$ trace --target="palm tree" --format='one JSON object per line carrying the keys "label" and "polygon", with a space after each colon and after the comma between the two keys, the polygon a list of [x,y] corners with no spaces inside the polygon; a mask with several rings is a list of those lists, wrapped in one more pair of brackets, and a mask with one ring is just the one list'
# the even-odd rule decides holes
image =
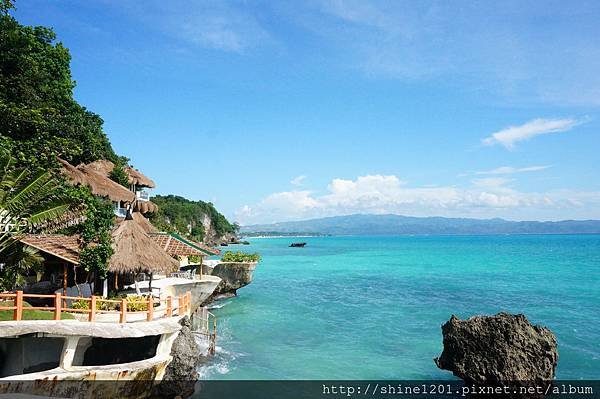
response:
{"label": "palm tree", "polygon": [[20,244],[11,246],[4,254],[5,256],[2,273],[0,273],[0,290],[13,290],[24,286],[26,282],[25,278],[31,271],[40,272],[44,259],[39,253],[37,249]]}
{"label": "palm tree", "polygon": [[15,161],[10,154],[0,151],[0,255],[11,247],[19,238],[22,234],[46,227],[66,214],[70,207],[69,203],[56,194],[59,184],[49,171],[44,171],[36,173],[32,173],[25,168],[15,168]]}

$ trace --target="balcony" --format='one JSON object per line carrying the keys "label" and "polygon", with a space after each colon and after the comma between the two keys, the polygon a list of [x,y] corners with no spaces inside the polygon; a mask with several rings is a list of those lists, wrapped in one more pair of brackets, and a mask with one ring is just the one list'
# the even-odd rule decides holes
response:
{"label": "balcony", "polygon": [[114,211],[115,216],[123,218],[125,218],[127,214],[127,210],[126,208],[116,207],[115,206]]}
{"label": "balcony", "polygon": [[150,199],[150,195],[148,191],[144,190],[138,190],[140,191],[136,191],[136,197],[138,201],[149,201]]}

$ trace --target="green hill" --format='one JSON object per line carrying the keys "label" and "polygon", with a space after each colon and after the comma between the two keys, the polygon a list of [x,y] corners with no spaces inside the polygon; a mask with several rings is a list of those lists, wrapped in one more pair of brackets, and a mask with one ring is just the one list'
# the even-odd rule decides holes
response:
{"label": "green hill", "polygon": [[212,243],[226,239],[227,236],[235,234],[236,227],[229,222],[223,215],[216,210],[212,203],[201,201],[192,201],[179,196],[173,195],[162,196],[158,195],[150,199],[159,206],[159,211],[150,217],[152,223],[160,230],[174,232],[185,235],[195,240]]}

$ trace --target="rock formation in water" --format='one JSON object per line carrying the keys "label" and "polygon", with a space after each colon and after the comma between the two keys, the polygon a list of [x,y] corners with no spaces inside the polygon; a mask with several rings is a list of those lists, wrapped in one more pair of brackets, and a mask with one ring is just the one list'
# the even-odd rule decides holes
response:
{"label": "rock formation in water", "polygon": [[546,386],[553,380],[558,358],[556,337],[547,327],[533,326],[523,314],[513,315],[506,313],[499,313],[494,316],[476,316],[463,321],[454,316],[442,326],[443,342],[444,349],[441,356],[433,360],[439,368],[451,371],[456,376],[464,380],[466,385],[485,386],[507,386],[519,388],[525,386]]}
{"label": "rock formation in water", "polygon": [[252,281],[253,273],[257,264],[253,262],[244,263],[232,262],[222,262],[213,267],[207,266],[206,269],[206,273],[211,275],[220,277],[222,280],[214,291],[211,299],[216,296],[227,295],[235,295],[237,290],[251,283]]}
{"label": "rock formation in water", "polygon": [[180,322],[182,327],[172,346],[171,351],[172,360],[167,367],[163,378],[154,389],[153,397],[160,398],[188,397],[192,395],[197,378],[197,367],[202,357],[192,331],[190,318],[184,317]]}

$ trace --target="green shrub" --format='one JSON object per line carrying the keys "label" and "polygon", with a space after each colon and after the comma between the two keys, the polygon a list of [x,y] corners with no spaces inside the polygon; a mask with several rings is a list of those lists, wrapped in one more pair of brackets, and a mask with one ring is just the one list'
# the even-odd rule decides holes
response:
{"label": "green shrub", "polygon": [[82,299],[78,299],[78,300],[73,301],[71,305],[71,308],[76,309],[84,309],[86,310],[90,308],[90,302],[86,300]]}
{"label": "green shrub", "polygon": [[[148,297],[143,295],[131,295],[126,298],[128,302],[127,305],[127,311],[133,312],[138,311],[147,311],[148,309]],[[133,302],[135,303],[130,303]]]}
{"label": "green shrub", "polygon": [[[109,311],[118,309],[118,303],[107,302],[101,301],[99,297],[96,302],[96,310],[100,310]],[[84,299],[79,299],[72,302],[71,308],[76,309],[82,309],[89,310],[91,302]]]}
{"label": "green shrub", "polygon": [[240,251],[236,252],[227,251],[223,256],[221,260],[224,262],[259,262],[261,258],[258,253],[245,253]]}

